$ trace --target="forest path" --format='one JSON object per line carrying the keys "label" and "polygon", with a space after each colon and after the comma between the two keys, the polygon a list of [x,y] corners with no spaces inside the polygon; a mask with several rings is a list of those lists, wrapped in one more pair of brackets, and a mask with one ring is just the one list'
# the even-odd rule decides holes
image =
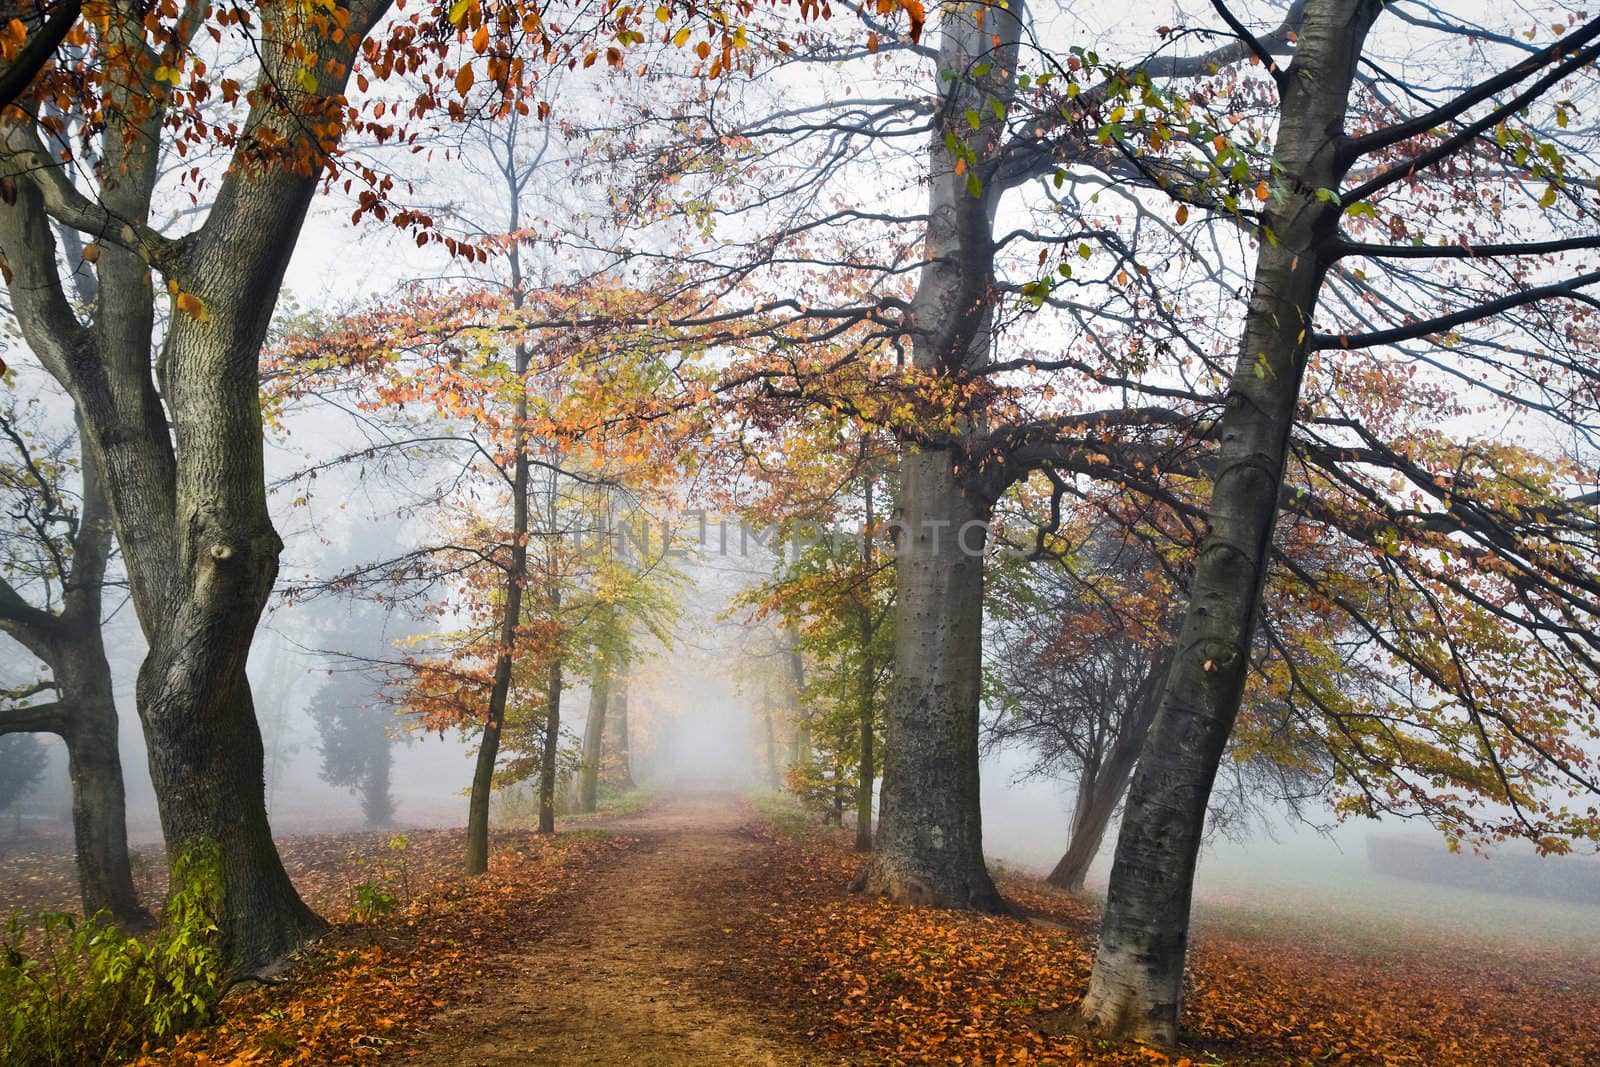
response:
{"label": "forest path", "polygon": [[745,830],[755,815],[741,798],[727,794],[662,797],[640,814],[584,824],[639,839],[638,845],[618,852],[570,902],[534,919],[541,927],[534,951],[515,959],[511,977],[473,991],[460,1007],[440,1014],[426,1043],[404,1062],[421,1067],[492,1065],[587,1065],[787,1067],[818,1062],[709,981],[696,980],[716,971],[723,930],[719,917],[736,902],[718,888],[761,860],[763,844]]}

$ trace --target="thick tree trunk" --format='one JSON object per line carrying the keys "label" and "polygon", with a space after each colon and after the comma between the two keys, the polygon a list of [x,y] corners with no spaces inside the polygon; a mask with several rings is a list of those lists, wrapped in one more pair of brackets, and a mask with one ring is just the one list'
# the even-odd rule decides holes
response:
{"label": "thick tree trunk", "polygon": [[1261,242],[1243,343],[1226,399],[1207,535],[1199,551],[1190,604],[1161,704],[1135,775],[1118,842],[1093,975],[1081,1012],[1085,1021],[1100,1032],[1169,1045],[1177,1040],[1194,870],[1211,788],[1241,700],[1295,411],[1317,299],[1341,212],[1337,204],[1318,198],[1318,191],[1339,188],[1345,174],[1343,126],[1348,93],[1367,31],[1381,8],[1380,0],[1314,0],[1306,5],[1293,62],[1285,77],[1276,159],[1283,167],[1284,198],[1263,219],[1275,239]]}
{"label": "thick tree trunk", "polygon": [[563,661],[557,656],[550,664],[547,697],[547,713],[541,761],[539,817],[538,831],[543,834],[553,834],[555,830],[555,797],[560,726],[560,705],[563,683]]}
{"label": "thick tree trunk", "polygon": [[[855,885],[901,901],[994,911],[1004,907],[983,862],[978,787],[978,749],[984,544],[996,490],[971,464],[958,472],[959,448],[903,448],[897,527],[895,682],[887,713],[881,804],[874,854]],[[1016,88],[1018,51],[1026,5],[1019,0],[1005,7],[980,4],[943,9],[940,43],[941,119],[928,145],[930,184],[926,256],[909,316],[914,365],[925,373],[948,378],[978,371],[988,361],[995,301],[993,219],[998,192],[992,180]],[[959,171],[945,136],[964,142],[974,161]],[[975,436],[982,428],[971,423],[959,430]]]}
{"label": "thick tree trunk", "polygon": [[611,673],[609,665],[602,656],[597,661],[591,683],[590,701],[585,727],[579,774],[578,810],[583,813],[593,813],[597,809],[599,777],[603,755],[603,743],[611,681]]}
{"label": "thick tree trunk", "polygon": [[[259,93],[244,127],[260,133],[243,141],[202,227],[176,242],[147,229],[165,118],[161,95],[137,80],[109,86],[99,166],[99,203],[88,210],[122,226],[87,225],[62,206],[63,195],[26,160],[44,152],[36,129],[13,114],[2,128],[22,186],[1,213],[0,244],[12,271],[13,307],[34,352],[74,398],[96,466],[104,477],[136,608],[151,650],[138,675],[138,702],[171,859],[204,837],[219,847],[224,883],[222,924],[228,969],[234,974],[266,967],[323,928],[295,893],[274,848],[266,820],[261,739],[244,670],[254,630],[275,578],[281,545],[266,509],[258,360],[284,274],[325,159],[316,140],[340,124],[343,80],[325,77],[321,96],[298,99],[291,114],[279,94]],[[263,77],[287,85],[309,51],[348,75],[354,53],[388,5],[353,3],[337,44],[306,20],[273,21],[281,31],[262,38]],[[63,295],[45,208],[103,241],[92,327],[83,327]],[[172,307],[162,352],[151,360],[155,313],[152,267],[190,303]],[[139,19],[114,10],[103,31],[118,47],[143,48]],[[271,142],[285,154],[252,155]]]}
{"label": "thick tree trunk", "polygon": [[965,496],[952,471],[950,457],[941,451],[908,455],[902,463],[903,495],[896,573],[895,639],[896,675],[888,710],[880,815],[874,853],[857,882],[857,888],[903,902],[996,911],[1004,908],[983,861],[979,802],[979,702],[984,543],[988,506]]}

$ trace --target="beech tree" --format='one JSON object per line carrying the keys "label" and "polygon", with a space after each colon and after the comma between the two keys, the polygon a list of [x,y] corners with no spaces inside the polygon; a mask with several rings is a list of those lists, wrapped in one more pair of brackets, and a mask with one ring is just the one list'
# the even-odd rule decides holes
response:
{"label": "beech tree", "polygon": [[127,843],[124,788],[112,678],[102,633],[103,597],[113,552],[112,525],[103,488],[90,453],[76,450],[71,435],[51,435],[13,393],[0,408],[0,509],[15,525],[0,534],[0,630],[47,667],[47,678],[0,693],[0,733],[47,732],[60,736],[67,747],[80,897],[85,917],[104,910],[124,924],[141,925],[150,920],[134,889]]}
{"label": "beech tree", "polygon": [[[1600,276],[1551,264],[1545,279],[1522,274],[1509,292],[1490,298],[1464,286],[1440,315],[1410,313],[1386,328],[1318,330],[1319,304],[1342,258],[1512,261],[1595,245],[1590,206],[1573,194],[1578,160],[1531,130],[1512,131],[1507,123],[1548,99],[1563,127],[1559,93],[1593,67],[1600,20],[1577,25],[1544,48],[1509,56],[1507,68],[1465,89],[1453,83],[1435,94],[1412,89],[1416,105],[1361,108],[1365,130],[1346,133],[1369,35],[1385,6],[1363,0],[1310,0],[1302,7],[1292,58],[1284,68],[1222,3],[1216,10],[1270,73],[1278,96],[1276,133],[1258,154],[1243,153],[1247,174],[1265,183],[1253,288],[1236,365],[1225,391],[1212,491],[1189,604],[1174,661],[1127,803],[1084,1019],[1103,1031],[1171,1044],[1176,1041],[1194,863],[1210,788],[1238,711],[1262,592],[1273,557],[1273,532],[1303,410],[1302,387],[1316,352],[1383,348],[1425,338],[1449,343],[1450,331],[1539,302],[1572,298]],[[1506,592],[1489,596],[1454,574],[1423,571],[1433,595],[1493,606],[1499,626],[1526,634],[1528,654],[1518,673],[1532,678],[1550,641],[1571,670],[1594,676],[1593,589],[1559,530],[1593,523],[1582,504],[1544,480],[1537,533],[1494,504],[1469,504],[1479,486],[1431,474],[1414,480],[1443,498],[1443,514],[1425,519],[1452,527],[1459,547],[1487,538],[1511,552],[1498,557],[1471,551],[1472,572]],[[1525,744],[1568,789],[1598,793],[1588,760],[1533,736],[1517,704],[1493,692],[1494,658],[1470,653],[1470,632],[1439,617],[1458,675],[1450,678],[1414,649],[1399,649],[1407,666],[1456,698],[1449,712],[1481,740],[1475,755],[1499,776],[1500,787],[1488,791],[1544,849],[1562,849],[1561,836],[1593,833],[1587,819],[1534,800],[1524,771],[1511,772],[1505,753]],[[1426,240],[1441,227],[1420,213],[1414,190],[1440,171],[1468,176],[1505,175],[1523,208],[1472,219],[1473,238]],[[1504,398],[1580,426],[1594,409],[1577,398],[1592,387],[1592,360],[1562,344],[1550,349],[1499,343],[1495,379],[1558,379],[1580,393],[1555,402],[1502,387]],[[1161,186],[1217,209],[1214,186],[1192,168],[1147,164]],[[1566,191],[1572,214],[1555,217],[1552,240],[1519,240],[1518,224],[1557,206]],[[1416,233],[1413,243],[1357,243],[1345,233],[1367,216],[1385,220],[1391,239]],[[1402,530],[1421,520],[1387,495],[1376,506]],[[1394,308],[1369,288],[1380,315]],[[1577,236],[1559,236],[1568,223],[1581,227]],[[1485,240],[1498,227],[1509,240]]]}

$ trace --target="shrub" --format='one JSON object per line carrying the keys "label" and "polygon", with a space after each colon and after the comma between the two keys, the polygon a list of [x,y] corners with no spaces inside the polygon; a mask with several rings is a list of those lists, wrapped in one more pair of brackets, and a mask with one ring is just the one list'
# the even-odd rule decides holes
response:
{"label": "shrub", "polygon": [[65,1067],[69,1065],[122,1063],[151,1039],[160,1039],[205,1021],[223,990],[218,914],[221,896],[220,860],[214,844],[191,845],[175,864],[171,891],[160,926],[148,943],[122,933],[104,912],[83,921],[67,913],[43,913],[30,920],[15,912],[7,921],[0,953],[0,1062],[12,1067]]}

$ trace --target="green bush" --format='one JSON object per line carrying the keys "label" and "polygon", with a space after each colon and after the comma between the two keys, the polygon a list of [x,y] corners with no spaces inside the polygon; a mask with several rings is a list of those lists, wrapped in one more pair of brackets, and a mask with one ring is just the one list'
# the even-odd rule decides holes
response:
{"label": "green bush", "polygon": [[121,1063],[134,1056],[147,1041],[165,1037],[205,1021],[222,990],[222,962],[218,918],[221,898],[221,865],[215,845],[203,844],[189,847],[174,866],[173,883],[160,926],[148,943],[122,933],[103,912],[84,921],[66,913],[43,913],[29,920],[15,912],[7,921],[0,949],[0,1060],[8,1067],[64,1067],[68,1065]]}

